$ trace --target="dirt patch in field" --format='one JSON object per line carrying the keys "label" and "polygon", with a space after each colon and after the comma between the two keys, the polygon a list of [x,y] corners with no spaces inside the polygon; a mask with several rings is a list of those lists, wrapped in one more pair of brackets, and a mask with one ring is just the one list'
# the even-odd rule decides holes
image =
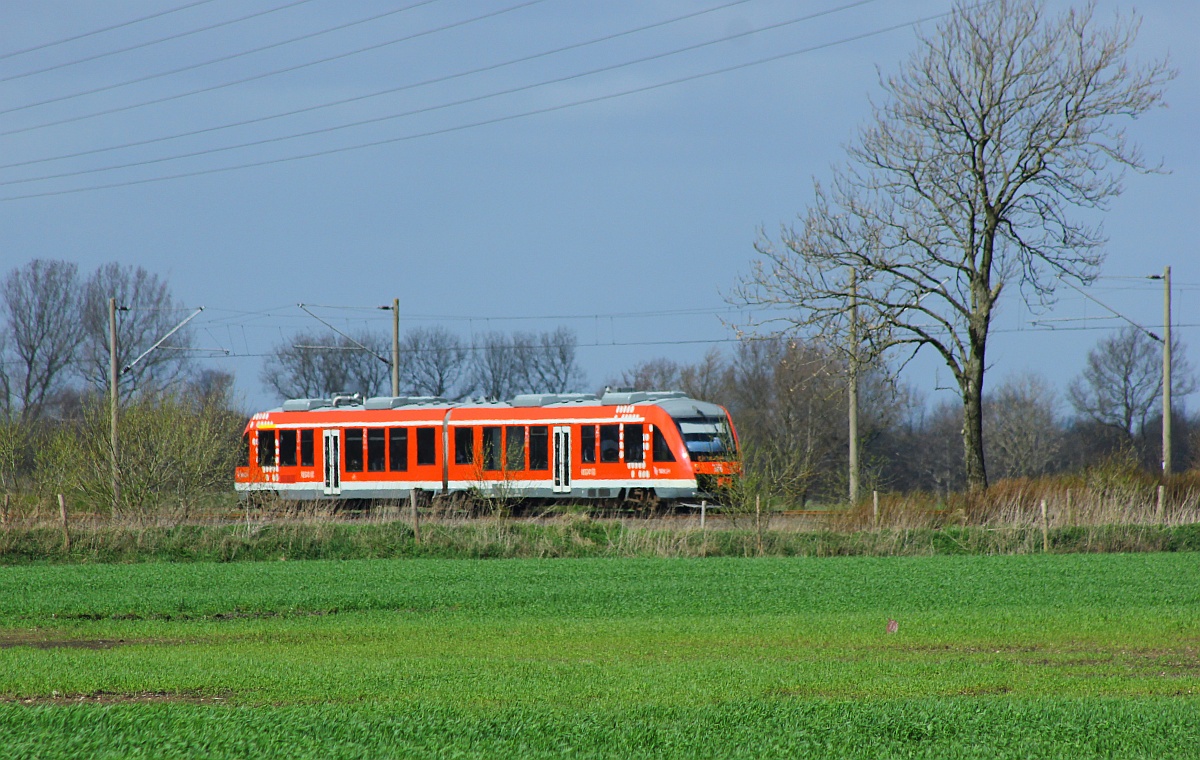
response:
{"label": "dirt patch in field", "polygon": [[1130,653],[1123,659],[1134,674],[1141,676],[1154,676],[1166,678],[1186,678],[1190,679],[1200,677],[1200,652],[1191,646],[1176,650],[1148,650]]}
{"label": "dirt patch in field", "polygon": [[120,639],[59,639],[47,638],[36,633],[6,633],[0,634],[0,650],[22,646],[40,649],[74,649],[103,650],[136,643],[141,643],[134,640]]}
{"label": "dirt patch in field", "polygon": [[139,645],[173,645],[185,643],[183,640],[139,638],[99,638],[91,639],[69,638],[60,638],[48,635],[47,632],[36,630],[0,631],[0,650],[18,647],[27,647],[44,650],[65,649],[106,650],[124,646]]}
{"label": "dirt patch in field", "polygon": [[229,698],[227,694],[219,695],[211,695],[189,692],[146,691],[125,693],[101,691],[84,694],[61,694],[55,691],[50,695],[31,696],[27,697],[0,696],[0,703],[27,705],[31,706],[48,705],[93,704],[109,705],[118,704],[172,703],[189,704],[221,704]]}
{"label": "dirt patch in field", "polygon": [[1039,645],[1027,645],[999,644],[988,646],[963,645],[950,643],[914,643],[899,647],[900,651],[919,653],[942,652],[973,655],[980,654],[1023,654],[1041,651],[1047,648]]}
{"label": "dirt patch in field", "polygon": [[1173,678],[1194,678],[1200,675],[1200,650],[1186,645],[1180,648],[1167,648],[1136,650],[1111,650],[1099,652],[1094,656],[1031,659],[1026,662],[1033,665],[1062,668],[1100,668],[1109,670],[1124,669],[1128,675]]}

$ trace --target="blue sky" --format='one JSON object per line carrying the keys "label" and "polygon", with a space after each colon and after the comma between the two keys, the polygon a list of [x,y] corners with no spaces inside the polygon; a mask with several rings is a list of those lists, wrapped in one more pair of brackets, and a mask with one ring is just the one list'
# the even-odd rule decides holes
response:
{"label": "blue sky", "polygon": [[[951,0],[635,2],[631,0],[437,1],[231,0],[96,3],[13,0],[0,5],[0,247],[5,270],[36,257],[75,260],[85,272],[108,260],[141,265],[168,278],[179,301],[207,308],[196,324],[196,345],[218,349],[198,362],[235,373],[248,408],[275,403],[259,381],[261,355],[299,330],[323,328],[295,305],[301,301],[338,326],[390,330],[389,316],[374,307],[400,298],[403,328],[437,323],[462,334],[571,327],[579,335],[581,364],[595,387],[645,358],[697,361],[711,344],[730,349],[728,322],[740,317],[724,298],[751,260],[758,228],[774,231],[805,209],[814,177],[823,178],[869,113],[880,71],[891,72],[913,47],[912,27],[881,31],[946,12]],[[1143,276],[1173,266],[1175,328],[1198,361],[1200,258],[1191,227],[1200,209],[1200,52],[1200,5],[1186,0],[1150,0],[1136,5],[1144,21],[1136,52],[1145,60],[1169,55],[1180,74],[1167,91],[1168,106],[1129,125],[1130,135],[1171,174],[1127,177],[1126,190],[1103,220],[1110,239],[1104,277],[1090,290],[1094,297],[1146,325],[1162,323],[1162,288]],[[1040,372],[1061,390],[1082,368],[1088,348],[1121,323],[1083,295],[1064,289],[1052,314],[1033,315],[1015,298],[1002,303],[991,348],[991,383],[1024,371]],[[932,399],[948,397],[949,375],[931,355],[914,364],[906,379]],[[499,64],[609,35],[610,40],[510,65]],[[1100,0],[1101,18],[1130,6]]]}

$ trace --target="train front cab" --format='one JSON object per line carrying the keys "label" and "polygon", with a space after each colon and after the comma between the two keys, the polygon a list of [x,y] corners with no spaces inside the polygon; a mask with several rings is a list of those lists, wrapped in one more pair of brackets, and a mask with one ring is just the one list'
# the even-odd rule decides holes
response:
{"label": "train front cab", "polygon": [[719,405],[688,398],[671,398],[657,402],[674,422],[674,427],[686,450],[692,476],[696,483],[694,492],[686,495],[720,501],[741,474],[740,453],[736,430],[726,409]]}

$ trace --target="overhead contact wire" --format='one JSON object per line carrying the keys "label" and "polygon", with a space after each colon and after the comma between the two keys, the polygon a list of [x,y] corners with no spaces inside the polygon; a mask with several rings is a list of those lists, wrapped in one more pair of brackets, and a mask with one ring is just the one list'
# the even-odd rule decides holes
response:
{"label": "overhead contact wire", "polygon": [[0,202],[55,196],[138,185],[253,168],[336,154],[456,132],[543,114],[631,95],[732,72],[876,36],[948,16],[949,11],[825,43],[663,82],[599,96],[435,130],[291,156],[148,178],[0,198]]}
{"label": "overhead contact wire", "polygon": [[[809,20],[870,2],[875,0],[860,0],[836,8],[747,31],[578,73],[441,104],[339,125],[219,147],[204,149],[158,158],[0,182],[1,187],[152,165],[319,135],[436,111],[518,93],[612,71],[684,53]],[[439,130],[377,141],[359,145],[255,163],[245,164],[246,167],[266,165],[282,161],[326,155],[455,131],[563,109],[659,88],[732,71],[892,31],[946,15],[939,15],[840,40],[721,69],[608,95]],[[201,171],[205,174],[222,169]],[[177,176],[194,176],[187,173]]]}
{"label": "overhead contact wire", "polygon": [[[6,82],[53,71],[145,48],[231,25],[284,10],[313,1],[314,0],[293,0],[292,2],[237,18],[215,23],[207,26],[185,31],[118,49],[103,52],[42,68],[0,78],[0,82]],[[17,107],[0,113],[7,113],[105,90],[109,88],[100,89]]]}
{"label": "overhead contact wire", "polygon": [[157,12],[128,21],[115,24],[109,26],[31,47],[4,53],[0,53],[0,61],[17,56],[46,49],[118,29],[126,27],[209,3],[215,0],[197,0],[197,1],[173,8]]}
{"label": "overhead contact wire", "polygon": [[[0,165],[0,169],[7,169],[74,158],[158,143],[256,124],[356,102],[491,71],[608,41],[660,27],[745,3],[752,0],[735,0],[724,4],[628,30],[502,62],[361,95],[260,117],[180,133],[67,154]],[[878,0],[863,0],[864,3]]]}
{"label": "overhead contact wire", "polygon": [[[0,136],[8,136],[127,111],[214,91],[346,58],[495,17],[541,3],[546,0],[527,0],[516,5],[380,43],[306,62],[249,76],[229,82],[203,87],[164,97],[16,129],[0,132]],[[218,63],[311,37],[337,30],[331,29],[246,52],[232,55],[154,75],[94,90],[36,104],[41,105],[90,94]],[[423,0],[404,8],[384,15],[409,10],[438,0]],[[32,106],[24,106],[0,111],[1,115]],[[364,19],[339,28],[365,22],[371,19]]]}

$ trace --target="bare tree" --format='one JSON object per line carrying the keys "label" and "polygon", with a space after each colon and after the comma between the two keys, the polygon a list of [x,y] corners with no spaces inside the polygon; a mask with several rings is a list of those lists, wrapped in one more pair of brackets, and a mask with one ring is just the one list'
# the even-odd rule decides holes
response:
{"label": "bare tree", "polygon": [[474,347],[471,375],[473,387],[486,397],[498,400],[507,399],[520,392],[523,378],[520,356],[511,336],[499,332],[493,331],[477,336]]}
{"label": "bare tree", "polygon": [[419,327],[407,332],[401,340],[401,379],[414,394],[455,397],[468,391],[464,387],[470,367],[468,349],[458,336],[441,327]]}
{"label": "bare tree", "polygon": [[607,383],[611,387],[629,387],[641,390],[679,390],[694,398],[720,403],[731,382],[732,369],[719,349],[715,347],[709,349],[701,360],[694,364],[684,364],[662,357],[639,362]]}
{"label": "bare tree", "polygon": [[1030,373],[1007,379],[994,391],[986,397],[984,405],[984,427],[987,438],[989,459],[1001,477],[1025,477],[1045,474],[1053,469],[1061,449],[1063,433],[1056,410],[1056,399],[1054,390],[1044,378]]}
{"label": "bare tree", "polygon": [[233,374],[225,371],[210,369],[206,369],[197,373],[188,384],[187,392],[201,404],[208,404],[232,408],[234,401],[234,391],[235,379]]}
{"label": "bare tree", "polygon": [[815,491],[834,492],[841,483],[848,454],[846,368],[839,358],[816,344],[779,338],[742,341],[732,363],[732,379],[727,390],[728,404],[743,442],[744,464],[749,474],[769,490],[803,505]]}
{"label": "bare tree", "polygon": [[577,338],[574,332],[565,327],[560,327],[553,331],[544,332],[536,336],[522,336],[522,343],[525,347],[522,364],[526,381],[526,390],[534,392],[563,393],[580,391],[586,384],[586,378],[576,359]]}
{"label": "bare tree", "polygon": [[[1103,339],[1089,352],[1084,370],[1069,386],[1068,394],[1071,404],[1081,416],[1120,432],[1127,443],[1133,443],[1136,436],[1143,433],[1147,423],[1162,398],[1162,348],[1144,330],[1129,326]],[[1180,341],[1172,339],[1172,398],[1182,398],[1196,390],[1196,379]]]}
{"label": "bare tree", "polygon": [[123,266],[114,262],[102,266],[88,278],[84,286],[82,316],[84,338],[79,357],[79,371],[86,381],[97,389],[106,390],[109,384],[109,330],[108,307],[110,297],[115,299],[120,311],[117,316],[117,360],[121,373],[117,382],[125,395],[135,390],[157,392],[184,375],[189,368],[188,350],[191,346],[191,335],[187,326],[175,332],[170,339],[129,368],[131,363],[166,335],[188,316],[188,310],[174,299],[167,282],[139,266]]}
{"label": "bare tree", "polygon": [[916,450],[913,462],[921,477],[922,484],[932,488],[935,492],[946,494],[961,489],[965,483],[965,475],[962,458],[959,454],[960,447],[954,444],[955,438],[961,437],[963,422],[963,407],[951,401],[944,401],[937,404],[921,419],[920,432],[914,441]]}
{"label": "bare tree", "polygon": [[625,370],[614,380],[610,381],[608,385],[614,387],[627,387],[642,390],[676,390],[682,388],[681,367],[676,361],[661,357],[636,363],[632,368]]}
{"label": "bare tree", "polygon": [[710,348],[699,362],[681,367],[679,373],[680,388],[690,397],[703,400],[718,402],[727,392],[731,383],[730,368],[722,352],[714,346]]}
{"label": "bare tree", "polygon": [[265,362],[261,377],[264,384],[284,398],[321,397],[343,392],[373,396],[383,393],[385,388],[390,388],[390,367],[383,358],[390,342],[378,334],[365,331],[343,335],[330,331],[322,334],[300,333],[288,342],[276,346]]}
{"label": "bare tree", "polygon": [[1074,209],[1103,209],[1120,191],[1123,170],[1152,171],[1117,122],[1161,105],[1163,86],[1175,73],[1162,61],[1139,67],[1128,61],[1139,26],[1136,15],[1117,19],[1112,26],[1097,26],[1092,5],[1049,18],[1041,0],[999,0],[984,4],[958,0],[952,13],[933,33],[920,33],[918,49],[896,74],[881,81],[886,97],[848,152],[848,166],[836,172],[829,190],[816,183],[815,197],[798,230],[785,228],[779,245],[763,237],[756,246],[761,256],[734,292],[733,299],[751,305],[783,308],[784,329],[816,331],[841,346],[855,330],[868,359],[892,347],[932,348],[944,359],[957,383],[964,411],[962,438],[967,484],[973,490],[987,487],[981,413],[987,342],[996,303],[1007,283],[1017,283],[1028,302],[1048,303],[1059,278],[1089,283],[1102,261],[1103,230],[1074,217]]}
{"label": "bare tree", "polygon": [[538,333],[517,332],[510,335],[492,331],[477,337],[472,360],[472,377],[474,387],[486,397],[503,400],[519,393],[531,392],[544,393],[561,393],[581,390],[587,381],[576,359],[577,340],[573,332],[563,326],[554,331]]}
{"label": "bare tree", "polygon": [[82,338],[79,309],[80,291],[76,264],[63,261],[35,259],[22,267],[11,270],[0,285],[0,312],[3,316],[4,333],[0,333],[0,388],[6,417],[18,416],[24,424],[40,417],[48,400],[66,384]]}

